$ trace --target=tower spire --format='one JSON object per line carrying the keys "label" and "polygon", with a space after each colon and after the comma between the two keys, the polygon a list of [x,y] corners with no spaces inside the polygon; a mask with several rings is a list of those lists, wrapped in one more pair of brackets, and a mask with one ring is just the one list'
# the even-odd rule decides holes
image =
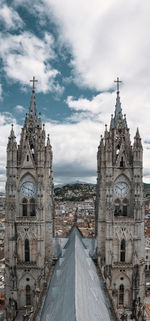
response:
{"label": "tower spire", "polygon": [[30,113],[34,116],[36,116],[36,108],[35,93],[35,82],[38,82],[38,79],[37,81],[33,75],[33,79],[29,81],[33,83],[32,88],[32,94],[30,104],[29,113]]}
{"label": "tower spire", "polygon": [[119,77],[116,78],[118,79],[114,81],[117,85],[117,89],[116,94],[117,94],[115,107],[115,111],[114,118],[111,119],[111,123],[110,127],[113,128],[115,127],[117,122],[118,118],[122,118],[123,120],[123,117],[121,105],[119,93],[120,93],[119,88],[119,84],[123,81],[119,80]]}
{"label": "tower spire", "polygon": [[116,78],[118,79],[113,81],[116,83],[117,83],[117,94],[119,94],[119,83],[123,82],[120,80],[119,81],[119,77]]}
{"label": "tower spire", "polygon": [[122,111],[120,99],[119,92],[120,92],[119,89],[119,85],[122,81],[119,80],[119,77],[116,78],[118,79],[113,82],[117,83],[117,92],[116,90],[117,95],[116,99],[115,112],[115,119],[114,117],[115,124],[116,122],[118,118],[118,117],[122,115]]}

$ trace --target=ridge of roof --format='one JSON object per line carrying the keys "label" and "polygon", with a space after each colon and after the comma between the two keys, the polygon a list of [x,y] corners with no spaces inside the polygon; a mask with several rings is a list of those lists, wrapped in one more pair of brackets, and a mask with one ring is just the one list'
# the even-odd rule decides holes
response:
{"label": "ridge of roof", "polygon": [[81,234],[75,225],[69,233],[69,238],[63,250],[61,255],[56,264],[50,283],[42,310],[40,320],[43,321],[77,321],[81,320],[92,321],[115,321],[115,319],[111,313],[109,298],[106,297],[103,280],[99,278],[96,268],[94,263],[89,255],[89,251],[83,243]]}

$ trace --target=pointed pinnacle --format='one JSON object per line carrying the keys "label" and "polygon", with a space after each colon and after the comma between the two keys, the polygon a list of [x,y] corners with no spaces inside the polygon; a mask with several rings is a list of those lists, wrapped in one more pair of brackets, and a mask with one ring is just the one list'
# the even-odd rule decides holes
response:
{"label": "pointed pinnacle", "polygon": [[50,140],[49,135],[48,133],[47,140],[47,146],[50,146]]}
{"label": "pointed pinnacle", "polygon": [[140,138],[139,128],[137,126],[136,136],[134,137],[139,138]]}
{"label": "pointed pinnacle", "polygon": [[30,104],[29,113],[34,114],[32,115],[36,116],[36,108],[35,95],[33,90],[32,89],[32,94]]}
{"label": "pointed pinnacle", "polygon": [[11,125],[10,138],[15,138],[14,130],[13,126],[15,126],[13,124]]}

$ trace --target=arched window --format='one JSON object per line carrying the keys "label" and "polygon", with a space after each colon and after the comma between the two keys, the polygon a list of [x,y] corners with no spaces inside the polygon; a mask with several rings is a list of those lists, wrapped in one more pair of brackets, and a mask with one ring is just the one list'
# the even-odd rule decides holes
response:
{"label": "arched window", "polygon": [[35,153],[33,144],[31,144],[30,149],[31,147],[31,152],[34,160]]}
{"label": "arched window", "polygon": [[123,216],[127,216],[128,212],[128,200],[124,199],[123,202]]}
{"label": "arched window", "polygon": [[22,201],[22,214],[23,216],[27,216],[27,200],[25,197]]}
{"label": "arched window", "polygon": [[29,262],[30,260],[30,246],[29,241],[27,238],[25,241],[25,262]]}
{"label": "arched window", "polygon": [[123,157],[121,157],[120,166],[122,169],[124,166],[124,164]]}
{"label": "arched window", "polygon": [[123,305],[124,303],[124,286],[122,283],[119,288],[119,305]]}
{"label": "arched window", "polygon": [[118,200],[117,198],[115,201],[115,208],[114,215],[117,216],[121,215],[120,202],[119,198]]}
{"label": "arched window", "polygon": [[36,215],[35,208],[35,200],[33,197],[30,201],[30,216],[35,216]]}
{"label": "arched window", "polygon": [[120,145],[118,144],[116,148],[116,156],[118,156],[120,151]]}
{"label": "arched window", "polygon": [[124,238],[121,242],[120,251],[120,260],[121,262],[125,262],[125,258],[126,244]]}
{"label": "arched window", "polygon": [[29,285],[27,285],[26,288],[26,303],[27,307],[29,305],[31,305],[31,289]]}

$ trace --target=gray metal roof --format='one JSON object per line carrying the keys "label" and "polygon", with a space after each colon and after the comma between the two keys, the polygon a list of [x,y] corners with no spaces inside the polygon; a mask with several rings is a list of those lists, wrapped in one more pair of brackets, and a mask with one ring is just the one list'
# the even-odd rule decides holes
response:
{"label": "gray metal roof", "polygon": [[[68,237],[66,238],[55,237],[54,239],[53,237],[53,256],[54,258],[58,258],[61,254],[62,250],[65,246],[68,241],[69,238]],[[96,253],[97,245],[97,239],[95,238],[83,238],[82,241],[87,249],[89,249],[89,253],[92,258],[96,258],[97,257]]]}
{"label": "gray metal roof", "polygon": [[85,247],[82,241],[82,236],[76,227],[74,227],[71,232],[67,243],[65,247],[62,251],[62,255],[57,262],[49,286],[41,314],[40,321],[111,321],[115,321],[115,319],[111,312],[111,308],[109,300],[105,292],[103,281],[98,275],[94,262],[89,255],[89,251]]}

